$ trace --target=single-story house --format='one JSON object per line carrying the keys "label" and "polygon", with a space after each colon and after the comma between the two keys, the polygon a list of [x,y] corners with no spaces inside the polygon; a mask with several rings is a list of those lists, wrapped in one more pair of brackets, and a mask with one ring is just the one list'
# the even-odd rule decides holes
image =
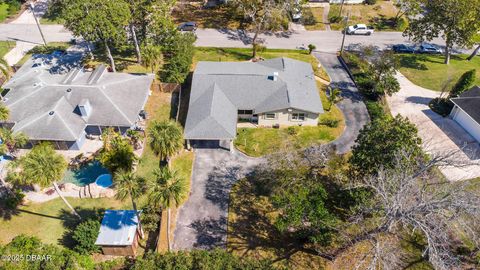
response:
{"label": "single-story house", "polygon": [[461,94],[457,97],[450,100],[454,103],[454,107],[449,115],[461,126],[474,138],[480,143],[480,86],[476,86]]}
{"label": "single-story house", "polygon": [[155,75],[149,74],[108,73],[106,66],[100,65],[93,71],[88,71],[78,67],[63,71],[60,58],[50,58],[47,62],[44,57],[33,57],[24,64],[4,86],[3,102],[10,111],[10,116],[7,122],[2,125],[13,129],[14,132],[24,132],[30,139],[30,146],[43,141],[50,141],[57,149],[70,150],[77,150],[81,148],[87,135],[99,135],[104,128],[112,127],[121,132],[134,128],[139,121],[150,92],[150,87]]}
{"label": "single-story house", "polygon": [[193,75],[189,105],[184,134],[188,147],[190,144],[199,145],[208,142],[225,148],[232,149],[232,142],[236,135],[237,121],[249,121],[261,127],[310,126],[318,126],[318,116],[324,112],[317,87],[313,70],[311,64],[288,58],[277,58],[258,62],[198,62]]}
{"label": "single-story house", "polygon": [[134,210],[106,210],[103,218],[98,236],[94,245],[100,246],[104,255],[125,256],[136,256],[136,251],[138,247],[139,234],[138,219]]}

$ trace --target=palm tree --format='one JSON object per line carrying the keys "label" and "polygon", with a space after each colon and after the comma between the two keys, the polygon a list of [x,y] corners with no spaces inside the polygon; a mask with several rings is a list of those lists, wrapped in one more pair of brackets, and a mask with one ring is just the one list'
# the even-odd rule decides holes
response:
{"label": "palm tree", "polygon": [[338,102],[340,98],[340,95],[341,91],[337,88],[331,89],[333,88],[329,88],[329,96],[328,94],[329,108],[328,110],[329,112],[332,106],[332,105]]}
{"label": "palm tree", "polygon": [[2,103],[0,103],[0,121],[4,121],[8,120],[9,116],[9,109]]}
{"label": "palm tree", "polygon": [[14,154],[18,148],[25,146],[28,142],[29,139],[27,135],[22,132],[14,132],[10,129],[6,128],[0,128],[0,137],[2,141],[2,145],[3,143],[6,147],[6,149],[11,155],[15,155]]}
{"label": "palm tree", "polygon": [[144,234],[141,224],[140,217],[137,210],[136,200],[142,195],[145,190],[145,180],[142,178],[129,171],[119,170],[114,176],[114,181],[115,185],[116,193],[115,197],[120,200],[124,200],[128,197],[130,197],[132,204],[132,206],[137,216],[139,227],[140,236],[143,240]]}
{"label": "palm tree", "polygon": [[0,73],[2,73],[6,80],[10,79],[11,69],[9,65],[5,59],[1,58],[0,59]]}
{"label": "palm tree", "polygon": [[150,146],[156,155],[160,157],[160,162],[166,161],[168,165],[171,157],[181,150],[183,146],[183,140],[182,129],[176,122],[170,121],[165,121],[159,122],[154,120],[148,130],[149,138],[149,142]]}
{"label": "palm tree", "polygon": [[171,170],[167,167],[163,167],[161,168],[157,168],[154,172],[155,180],[150,183],[149,188],[149,200],[156,208],[160,208],[167,209],[167,239],[168,249],[170,252],[170,223],[171,207],[175,207],[179,206],[182,201],[187,197],[188,193],[187,184],[185,179],[180,178],[179,174],[175,170]]}
{"label": "palm tree", "polygon": [[70,209],[74,215],[80,219],[81,217],[62,195],[56,182],[58,179],[62,178],[67,168],[67,163],[61,155],[55,152],[54,148],[48,143],[41,143],[32,148],[30,152],[13,163],[14,169],[18,176],[13,178],[21,184],[37,184],[43,187],[53,185],[54,189],[64,202]]}
{"label": "palm tree", "polygon": [[162,52],[161,47],[153,45],[147,45],[143,48],[142,53],[142,62],[143,64],[146,68],[150,68],[152,73],[155,73],[155,70],[158,70],[163,64],[163,56]]}

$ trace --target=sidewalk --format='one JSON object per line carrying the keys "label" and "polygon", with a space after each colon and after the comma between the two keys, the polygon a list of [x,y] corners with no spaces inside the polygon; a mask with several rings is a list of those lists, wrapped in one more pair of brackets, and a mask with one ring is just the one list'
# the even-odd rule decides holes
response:
{"label": "sidewalk", "polygon": [[[30,42],[17,40],[16,42],[16,46],[3,57],[11,67],[12,66],[19,62],[27,52],[39,44]],[[25,32],[26,35],[30,35],[39,32],[31,9],[27,8],[18,18],[8,24],[32,25],[31,27],[26,29]],[[35,14],[39,20],[45,13],[47,9],[47,0],[39,0],[35,2]]]}

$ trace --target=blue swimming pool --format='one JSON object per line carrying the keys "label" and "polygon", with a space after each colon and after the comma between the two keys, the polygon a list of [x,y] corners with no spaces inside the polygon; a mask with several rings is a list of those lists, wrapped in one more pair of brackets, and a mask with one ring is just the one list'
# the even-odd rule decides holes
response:
{"label": "blue swimming pool", "polygon": [[78,186],[83,186],[87,185],[96,181],[98,177],[105,174],[109,174],[109,171],[101,165],[98,161],[94,161],[83,166],[78,169],[74,170],[68,169],[66,172],[62,181],[64,183],[72,183]]}
{"label": "blue swimming pool", "polygon": [[113,178],[111,174],[102,174],[95,181],[97,185],[104,188],[108,188],[108,187],[112,186],[113,182]]}

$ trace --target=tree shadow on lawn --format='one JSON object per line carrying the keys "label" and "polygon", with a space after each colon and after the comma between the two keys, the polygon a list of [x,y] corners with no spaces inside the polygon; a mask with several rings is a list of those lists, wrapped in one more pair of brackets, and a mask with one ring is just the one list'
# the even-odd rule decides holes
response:
{"label": "tree shadow on lawn", "polygon": [[404,55],[400,57],[400,63],[401,67],[419,70],[428,70],[427,66],[423,63],[420,63],[427,61],[427,57],[423,55]]}
{"label": "tree shadow on lawn", "polygon": [[[294,237],[293,234],[286,232],[280,232],[274,225],[271,217],[275,215],[270,204],[257,195],[254,186],[247,178],[239,181],[232,191],[231,198],[228,229],[228,242],[227,249],[241,256],[248,256],[260,259],[264,258],[268,258],[275,262],[284,262],[290,265],[302,266],[302,268],[311,268],[312,265],[305,266],[304,264],[315,264],[318,268],[318,262],[325,262],[315,251],[305,248],[304,244]],[[294,258],[297,254],[299,257]]]}
{"label": "tree shadow on lawn", "polygon": [[68,248],[73,249],[75,245],[75,242],[72,237],[75,229],[80,223],[89,219],[99,220],[97,221],[102,222],[102,218],[106,208],[88,208],[75,207],[75,209],[82,219],[78,219],[73,213],[71,213],[69,209],[61,209],[60,212],[59,217],[63,222],[62,226],[66,229],[61,239],[59,239],[59,244]]}

